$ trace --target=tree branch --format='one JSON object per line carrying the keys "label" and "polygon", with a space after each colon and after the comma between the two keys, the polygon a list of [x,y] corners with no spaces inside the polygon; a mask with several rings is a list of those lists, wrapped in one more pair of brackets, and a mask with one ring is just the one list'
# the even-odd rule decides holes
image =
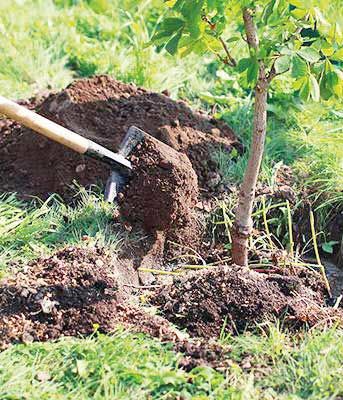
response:
{"label": "tree branch", "polygon": [[[218,53],[217,55],[221,61],[225,64],[235,67],[237,66],[237,62],[236,61],[232,56],[225,42],[221,36],[218,36],[218,38],[223,48],[226,55],[226,58],[221,57]],[[208,23],[209,26],[212,31],[215,31],[216,27],[210,20],[206,15],[203,15],[203,20]]]}
{"label": "tree branch", "polygon": [[283,72],[277,73],[275,68],[275,64],[278,58],[282,57],[282,55],[279,55],[274,61],[268,74],[267,75],[267,80],[269,84],[274,78],[283,74],[289,71],[291,69],[289,68]]}

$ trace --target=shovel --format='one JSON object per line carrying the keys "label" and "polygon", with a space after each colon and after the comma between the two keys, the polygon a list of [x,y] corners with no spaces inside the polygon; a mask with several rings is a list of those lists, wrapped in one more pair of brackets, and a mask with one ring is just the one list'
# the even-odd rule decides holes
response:
{"label": "shovel", "polygon": [[102,146],[72,131],[61,126],[38,114],[23,107],[12,101],[0,96],[0,113],[12,119],[28,128],[79,153],[101,161],[111,167],[111,172],[106,184],[105,193],[105,200],[108,202],[113,202],[122,186],[126,183],[131,174],[132,168],[131,162],[126,158],[136,146],[143,141],[146,133],[135,126],[129,128],[121,144],[117,153],[113,152]]}

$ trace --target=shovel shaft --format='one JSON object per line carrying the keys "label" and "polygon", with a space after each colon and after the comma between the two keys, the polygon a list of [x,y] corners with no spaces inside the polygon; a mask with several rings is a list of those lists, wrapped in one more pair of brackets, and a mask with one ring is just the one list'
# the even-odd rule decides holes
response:
{"label": "shovel shaft", "polygon": [[76,133],[55,123],[40,115],[12,101],[0,96],[0,113],[10,118],[40,134],[73,150],[81,154],[87,155],[105,162],[108,164],[121,168],[131,168],[131,163],[120,154],[115,153],[99,145]]}
{"label": "shovel shaft", "polygon": [[10,118],[42,135],[71,149],[79,153],[84,154],[88,149],[88,140],[85,138],[63,127],[22,106],[12,101],[0,96],[0,113]]}

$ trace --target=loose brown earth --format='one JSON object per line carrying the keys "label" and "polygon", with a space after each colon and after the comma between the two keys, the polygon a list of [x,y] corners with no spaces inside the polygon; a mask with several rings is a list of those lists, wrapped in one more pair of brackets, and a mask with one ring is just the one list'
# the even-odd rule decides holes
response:
{"label": "loose brown earth", "polygon": [[138,286],[138,278],[135,271],[125,268],[99,249],[83,249],[70,247],[59,251],[51,257],[39,259],[26,266],[24,270],[0,282],[0,349],[4,349],[13,343],[29,343],[33,341],[45,341],[65,336],[73,336],[88,335],[97,330],[104,333],[111,333],[119,326],[123,326],[135,332],[143,332],[164,341],[172,342],[176,350],[184,354],[181,364],[186,370],[200,364],[208,364],[216,366],[223,366],[224,349],[217,344],[205,342],[200,338],[196,340],[189,340],[170,324],[168,320],[150,313],[135,303],[130,293]]}
{"label": "loose brown earth", "polygon": [[294,329],[306,325],[312,326],[320,322],[343,321],[343,314],[328,308],[323,307],[324,301],[325,288],[318,275],[305,270],[293,275],[287,274],[281,270],[277,273],[266,274],[236,267],[222,266],[174,280],[173,284],[162,288],[155,293],[151,300],[152,304],[158,306],[165,317],[181,328],[186,328],[191,335],[197,337],[218,337],[222,330],[235,334],[240,333],[250,328],[255,329],[257,323],[281,319]]}
{"label": "loose brown earth", "polygon": [[123,193],[120,200],[123,215],[127,220],[140,223],[147,232],[165,231],[185,225],[198,198],[198,188],[197,177],[187,156],[160,142],[148,136],[135,152],[131,159],[133,166],[133,176]]}
{"label": "loose brown earth", "polygon": [[[228,332],[236,333],[250,328],[254,329],[256,322],[272,321],[276,317],[281,317],[295,327],[336,321],[343,318],[342,314],[322,307],[324,288],[318,286],[318,278],[308,273],[291,276],[276,274],[267,275],[231,267],[223,266],[176,280],[173,285],[167,285],[151,294],[150,301],[159,307],[162,317],[152,314],[138,304],[132,293],[138,286],[138,278],[134,270],[124,267],[100,249],[83,249],[70,247],[59,251],[50,257],[36,260],[14,275],[0,281],[0,348],[5,348],[12,343],[44,341],[61,337],[87,335],[97,330],[104,333],[111,333],[120,325],[136,332],[143,332],[164,341],[172,342],[176,351],[182,351],[185,356],[181,363],[185,369],[201,364],[207,364],[215,366],[225,366],[225,349],[207,339],[218,336],[223,328]],[[169,322],[186,329],[196,339],[189,339]]]}
{"label": "loose brown earth", "polygon": [[[139,127],[176,150],[187,154],[198,176],[200,187],[205,191],[209,190],[207,185],[208,177],[216,167],[211,158],[212,147],[222,147],[228,151],[238,144],[231,129],[224,123],[192,110],[183,102],[177,102],[162,94],[154,93],[138,87],[121,83],[107,76],[95,76],[97,77],[77,81],[61,92],[49,96],[44,100],[39,98],[30,103],[38,112],[60,124],[113,150],[117,149],[127,130],[132,125]],[[97,161],[87,159],[26,129],[21,129],[15,124],[4,121],[0,123],[0,192],[8,191],[17,192],[21,197],[34,196],[45,198],[52,193],[57,193],[68,199],[71,194],[69,187],[75,179],[82,185],[103,184],[108,175],[109,169]]]}
{"label": "loose brown earth", "polygon": [[201,233],[196,221],[196,216],[193,210],[198,198],[198,186],[197,177],[187,156],[162,143],[148,135],[143,143],[139,145],[131,159],[133,166],[133,173],[132,178],[124,190],[120,198],[121,213],[125,220],[141,227],[147,232],[156,236],[155,248],[156,250],[156,242],[161,244],[160,248],[161,256],[168,251],[168,244],[170,240],[195,248],[201,243]]}

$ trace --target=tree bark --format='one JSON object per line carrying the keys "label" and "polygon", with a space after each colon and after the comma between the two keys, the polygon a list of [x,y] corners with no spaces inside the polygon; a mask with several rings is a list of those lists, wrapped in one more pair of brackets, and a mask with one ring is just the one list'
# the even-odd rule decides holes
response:
{"label": "tree bark", "polygon": [[[252,139],[248,164],[244,176],[239,195],[239,200],[235,215],[235,220],[233,228],[232,257],[234,263],[241,266],[248,266],[248,260],[249,238],[252,232],[253,225],[252,214],[257,182],[263,156],[266,132],[267,116],[267,97],[269,84],[264,63],[260,60],[258,78],[255,90],[255,94],[254,117]],[[243,16],[247,40],[250,48],[257,52],[259,45],[256,29],[250,9],[244,9]]]}

